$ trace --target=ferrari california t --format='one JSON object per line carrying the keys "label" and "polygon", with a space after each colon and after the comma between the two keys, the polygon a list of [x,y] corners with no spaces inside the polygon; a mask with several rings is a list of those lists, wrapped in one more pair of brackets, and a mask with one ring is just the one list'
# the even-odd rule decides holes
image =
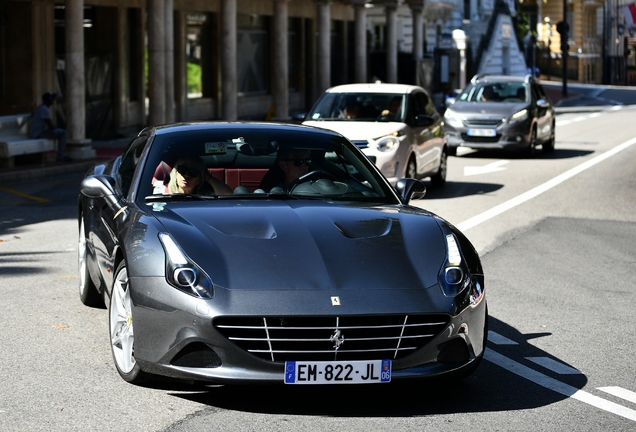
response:
{"label": "ferrari california t", "polygon": [[487,331],[487,312],[482,265],[472,244],[457,228],[436,215],[408,204],[425,194],[425,185],[417,179],[399,179],[394,188],[360,149],[337,132],[297,125],[266,123],[218,123],[170,125],[143,129],[119,158],[92,167],[81,183],[78,202],[80,298],[85,305],[108,306],[110,341],[115,367],[123,379],[134,384],[162,376],[207,383],[353,384],[382,383],[426,377],[465,377],[474,371],[484,354]]}

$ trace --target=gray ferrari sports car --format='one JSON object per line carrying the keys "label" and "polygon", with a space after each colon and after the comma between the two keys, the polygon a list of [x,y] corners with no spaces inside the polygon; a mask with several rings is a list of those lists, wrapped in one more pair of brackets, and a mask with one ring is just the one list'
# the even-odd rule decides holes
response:
{"label": "gray ferrari sports car", "polygon": [[305,126],[269,123],[222,123],[174,124],[143,130],[117,159],[93,167],[82,181],[78,200],[80,299],[85,305],[108,306],[110,341],[115,365],[122,378],[134,384],[159,376],[211,383],[350,384],[381,383],[427,377],[462,377],[474,372],[484,354],[487,334],[487,312],[482,265],[474,247],[460,231],[437,215],[409,205],[409,200],[424,196],[425,187],[418,179],[400,179],[394,188],[356,146],[335,132]]}

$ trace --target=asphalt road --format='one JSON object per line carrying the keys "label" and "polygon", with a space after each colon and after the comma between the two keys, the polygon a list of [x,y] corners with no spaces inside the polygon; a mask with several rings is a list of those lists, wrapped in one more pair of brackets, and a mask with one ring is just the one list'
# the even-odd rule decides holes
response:
{"label": "asphalt road", "polygon": [[469,431],[479,430],[616,431],[636,430],[636,364],[633,359],[636,323],[633,307],[636,302],[636,139],[636,106],[617,109],[599,108],[558,115],[556,152],[531,159],[509,153],[461,151],[449,161],[448,183],[444,189],[432,189],[416,205],[432,210],[458,226],[473,241],[483,258],[490,315],[490,333],[486,359],[474,375],[459,384],[421,383],[407,386],[301,387],[217,387],[202,389],[165,382],[151,388],[131,386],[120,379],[112,363],[108,339],[107,310],[86,308],[78,300],[76,199],[81,173],[40,180],[6,183],[0,186],[0,335],[0,374],[5,382],[0,387],[0,430],[130,430],[169,431],[234,430],[244,431],[317,430],[377,431],[394,430]]}

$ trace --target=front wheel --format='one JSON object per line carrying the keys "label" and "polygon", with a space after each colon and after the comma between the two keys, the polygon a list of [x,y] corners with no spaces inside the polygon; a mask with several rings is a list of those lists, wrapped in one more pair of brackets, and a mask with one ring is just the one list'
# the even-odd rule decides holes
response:
{"label": "front wheel", "polygon": [[548,141],[542,144],[542,151],[546,153],[549,153],[554,151],[555,147],[555,126],[553,123],[552,128],[552,130],[551,135]]}
{"label": "front wheel", "polygon": [[405,178],[410,178],[417,179],[417,167],[416,162],[413,156],[411,156],[408,161],[405,173]]}
{"label": "front wheel", "polygon": [[526,153],[528,157],[532,157],[536,155],[537,137],[537,132],[535,127],[534,126],[531,132],[531,136],[529,145],[526,149]]}
{"label": "front wheel", "polygon": [[444,148],[440,157],[440,164],[437,173],[432,176],[431,179],[432,185],[435,187],[440,187],[444,185],[446,181],[447,169],[447,153]]}
{"label": "front wheel", "polygon": [[129,287],[129,283],[126,266],[123,260],[117,268],[111,294],[109,313],[109,325],[111,345],[112,352],[116,368],[121,377],[126,381],[133,384],[139,384],[147,380],[147,376],[141,370],[134,357],[134,333],[133,329],[132,304]]}

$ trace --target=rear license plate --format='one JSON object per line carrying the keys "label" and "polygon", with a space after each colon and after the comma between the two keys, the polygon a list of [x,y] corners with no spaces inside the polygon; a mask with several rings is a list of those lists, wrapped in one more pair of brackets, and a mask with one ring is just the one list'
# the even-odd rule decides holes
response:
{"label": "rear license plate", "polygon": [[496,130],[494,129],[469,129],[467,130],[467,134],[468,136],[489,137],[495,137],[496,135]]}
{"label": "rear license plate", "polygon": [[375,383],[387,383],[391,381],[391,360],[375,360],[377,361],[321,362],[301,362],[287,361],[285,364],[285,375],[284,380],[285,384],[352,384]]}

